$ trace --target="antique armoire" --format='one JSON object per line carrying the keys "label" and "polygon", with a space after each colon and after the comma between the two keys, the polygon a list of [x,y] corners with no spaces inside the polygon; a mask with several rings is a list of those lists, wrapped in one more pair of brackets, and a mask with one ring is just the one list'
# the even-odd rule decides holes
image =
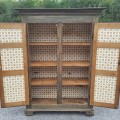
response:
{"label": "antique armoire", "polygon": [[33,115],[33,112],[40,111],[77,111],[84,112],[88,115],[93,115],[94,113],[93,106],[96,106],[112,108],[118,108],[119,96],[119,87],[120,69],[119,65],[120,61],[120,23],[99,23],[98,20],[100,14],[104,8],[85,8],[77,9],[72,9],[16,9],[22,17],[22,23],[0,23],[0,54],[1,58],[0,63],[0,68],[1,99],[1,108],[9,107],[13,107],[17,106],[26,105],[26,115]]}

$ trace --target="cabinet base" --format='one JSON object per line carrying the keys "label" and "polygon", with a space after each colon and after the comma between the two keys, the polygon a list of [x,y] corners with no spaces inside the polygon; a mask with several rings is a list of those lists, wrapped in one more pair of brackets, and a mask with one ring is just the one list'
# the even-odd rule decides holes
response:
{"label": "cabinet base", "polygon": [[34,114],[34,112],[49,111],[47,112],[54,111],[67,111],[65,112],[70,111],[78,112],[76,111],[83,112],[87,115],[85,116],[93,116],[94,115],[94,111],[93,107],[88,107],[82,108],[74,106],[68,107],[64,107],[58,106],[54,107],[50,106],[52,107],[48,106],[49,107],[44,106],[40,106],[36,107],[32,106],[33,107],[27,107],[25,113],[26,116],[33,116]]}

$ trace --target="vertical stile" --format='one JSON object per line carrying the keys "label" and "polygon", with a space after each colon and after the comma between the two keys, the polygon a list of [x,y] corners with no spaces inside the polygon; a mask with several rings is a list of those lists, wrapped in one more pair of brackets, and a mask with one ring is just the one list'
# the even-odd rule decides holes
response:
{"label": "vertical stile", "polygon": [[58,23],[57,26],[57,102],[58,104],[62,104],[62,23]]}

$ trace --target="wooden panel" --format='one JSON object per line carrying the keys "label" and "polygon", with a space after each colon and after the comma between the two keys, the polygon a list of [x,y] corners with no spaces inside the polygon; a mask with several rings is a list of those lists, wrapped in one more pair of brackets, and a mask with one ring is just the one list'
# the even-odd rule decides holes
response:
{"label": "wooden panel", "polygon": [[70,45],[83,46],[90,46],[92,44],[88,42],[63,42],[62,45]]}
{"label": "wooden panel", "polygon": [[48,45],[57,45],[57,42],[32,42],[28,44],[32,46],[37,46],[41,45],[45,46],[44,45],[50,46]]}
{"label": "wooden panel", "polygon": [[99,48],[120,48],[120,44],[116,43],[104,43],[98,42],[97,45]]}
{"label": "wooden panel", "polygon": [[116,77],[117,76],[117,72],[116,71],[112,71],[100,70],[96,70],[95,74],[97,75],[110,76]]}
{"label": "wooden panel", "polygon": [[[54,86],[57,85],[57,80],[58,79],[54,78],[49,79],[51,78],[45,78],[43,79],[32,79],[31,85],[34,86],[52,86],[50,85]],[[89,83],[88,79],[76,78],[66,78],[62,79],[62,85],[67,85],[71,86],[76,85],[88,85]]]}
{"label": "wooden panel", "polygon": [[19,70],[13,71],[15,70],[9,71],[11,70],[7,71],[2,71],[2,75],[5,76],[13,76],[20,75],[24,75],[24,70]]}
{"label": "wooden panel", "polygon": [[57,104],[62,104],[62,29],[63,25],[64,24],[61,23],[57,24],[57,40],[58,38],[57,43]]}
{"label": "wooden panel", "polygon": [[24,43],[2,43],[1,45],[0,43],[0,48],[22,48],[23,44]]}
{"label": "wooden panel", "polygon": [[[88,42],[63,42],[62,45],[70,45],[83,46],[90,46],[92,44]],[[28,44],[32,46],[35,46],[44,45],[42,46],[46,45],[48,46],[53,45],[53,46],[57,45],[57,42],[32,42]]]}
{"label": "wooden panel", "polygon": [[62,66],[70,66],[83,67],[89,67],[90,65],[90,63],[85,61],[76,62],[72,61],[68,62],[64,62],[63,61]]}
{"label": "wooden panel", "polygon": [[45,66],[57,66],[57,62],[51,61],[47,62],[49,61],[44,62],[43,61],[39,62],[31,62],[30,65],[32,67],[39,67],[42,66],[40,67]]}
{"label": "wooden panel", "polygon": [[[22,105],[28,105],[29,103],[29,97],[28,76],[28,71],[27,58],[26,37],[26,25],[23,23],[1,23],[0,26],[0,38],[1,56],[1,61],[2,71],[0,72],[0,76],[2,76],[1,85],[1,93],[2,91],[1,98],[1,103],[2,108],[6,107],[10,107]],[[3,62],[7,62],[6,64]],[[14,65],[13,63],[14,60]],[[15,68],[14,66],[15,63]]]}
{"label": "wooden panel", "polygon": [[[74,66],[78,67],[76,66],[81,67],[89,67],[90,65],[90,63],[89,62],[81,61],[83,62],[79,61],[81,62],[76,62],[72,61],[74,62],[70,61],[71,62],[66,61],[68,62],[62,62],[62,66]],[[42,61],[40,62],[31,62],[30,65],[32,67],[39,67],[42,66],[40,67],[45,66],[57,66],[57,62],[52,61],[48,61],[44,62]]]}
{"label": "wooden panel", "polygon": [[[119,97],[119,84],[120,70],[119,70],[117,65],[118,61],[119,56],[120,57],[119,53],[120,43],[120,39],[119,35],[120,29],[120,24],[118,23],[97,23],[95,24],[94,33],[93,49],[92,64],[92,78],[91,82],[90,101],[90,105],[94,105],[104,107],[116,108],[118,107]],[[104,57],[99,57],[99,56],[103,56]],[[111,52],[111,53],[109,52],[110,50]],[[105,67],[102,67],[103,66]]]}

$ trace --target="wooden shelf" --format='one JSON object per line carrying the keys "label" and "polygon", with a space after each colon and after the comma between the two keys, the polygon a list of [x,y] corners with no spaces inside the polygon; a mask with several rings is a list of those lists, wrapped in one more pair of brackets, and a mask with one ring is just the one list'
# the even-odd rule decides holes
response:
{"label": "wooden shelf", "polygon": [[42,46],[47,45],[48,46],[53,45],[53,46],[58,44],[56,43],[58,42],[33,42],[29,43],[29,45],[34,46],[41,46],[44,45]]}
{"label": "wooden shelf", "polygon": [[[82,67],[89,67],[90,65],[91,64],[87,61],[78,61],[80,62],[76,61],[77,62],[73,61],[65,61],[67,62],[62,62],[62,66],[69,66],[73,67],[71,66]],[[31,62],[30,65],[32,67],[36,67],[49,66],[57,66],[57,62],[55,61],[44,61],[46,62],[40,61],[42,62]]]}
{"label": "wooden shelf", "polygon": [[57,66],[57,62],[54,61],[50,61],[46,62],[40,61],[42,62],[31,62],[30,65],[32,67],[36,67],[49,66]]}
{"label": "wooden shelf", "polygon": [[[51,104],[55,104],[53,105],[57,104],[57,99],[55,98],[33,98],[32,100],[32,104],[44,105],[48,104],[47,105]],[[63,98],[62,100],[62,104],[66,104],[70,105],[71,104],[76,104],[87,105],[87,99],[79,98]]]}
{"label": "wooden shelf", "polygon": [[[83,86],[89,85],[89,80],[86,78],[63,78],[62,83],[63,86],[67,85],[71,86],[78,85],[85,85]],[[55,78],[46,78],[42,79],[32,79],[31,84],[33,86],[49,86],[53,85],[53,86],[57,85],[57,79]]]}
{"label": "wooden shelf", "polygon": [[70,66],[73,67],[71,66],[82,67],[89,67],[90,65],[91,64],[87,61],[65,61],[67,62],[62,62],[62,66]]}
{"label": "wooden shelf", "polygon": [[[32,46],[52,46],[50,45],[55,46],[57,45],[57,42],[30,42],[29,45]],[[92,44],[89,42],[64,42],[61,44],[66,46],[69,45],[67,46],[71,45],[70,46],[74,45],[79,46],[90,46]]]}
{"label": "wooden shelf", "polygon": [[90,46],[92,44],[89,42],[63,42],[62,45],[70,45],[73,46],[71,45],[82,46]]}

